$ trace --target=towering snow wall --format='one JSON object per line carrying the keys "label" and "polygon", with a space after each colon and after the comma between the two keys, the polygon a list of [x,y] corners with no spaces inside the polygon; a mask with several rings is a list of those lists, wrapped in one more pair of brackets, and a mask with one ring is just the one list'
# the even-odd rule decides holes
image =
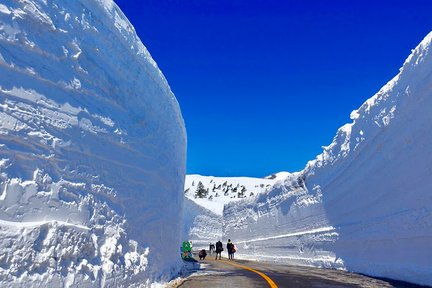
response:
{"label": "towering snow wall", "polygon": [[224,235],[234,240],[239,246],[241,256],[299,264],[339,268],[377,276],[393,278],[421,284],[432,285],[432,69],[432,33],[430,33],[409,56],[397,76],[384,86],[379,92],[351,114],[353,122],[340,128],[331,144],[313,161],[309,162],[304,170],[289,177],[283,185],[277,185],[269,192],[249,201],[229,204],[224,213],[226,225]]}
{"label": "towering snow wall", "polygon": [[163,281],[178,270],[178,249],[182,227],[178,217],[182,211],[185,164],[185,130],[178,104],[165,79],[129,22],[117,6],[110,0],[45,1],[41,0],[17,1],[5,0],[0,3],[0,286],[46,285],[51,287],[72,286],[125,286]]}

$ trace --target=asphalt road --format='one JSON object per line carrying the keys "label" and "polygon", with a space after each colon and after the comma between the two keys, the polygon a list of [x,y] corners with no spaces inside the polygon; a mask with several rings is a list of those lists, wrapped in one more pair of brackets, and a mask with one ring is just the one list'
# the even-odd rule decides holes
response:
{"label": "asphalt road", "polygon": [[[420,286],[402,282],[378,279],[352,273],[336,270],[273,264],[253,261],[237,260],[232,261],[225,259],[215,261],[211,254],[204,261],[200,261],[201,265],[200,270],[188,277],[183,283],[178,286],[182,288],[219,287],[233,288],[240,287],[252,287],[256,288],[265,287],[292,287],[294,288],[313,287],[402,287],[411,288]],[[263,277],[266,276],[274,283],[274,286]],[[260,271],[264,276],[258,274]],[[252,269],[252,271],[246,269]]]}

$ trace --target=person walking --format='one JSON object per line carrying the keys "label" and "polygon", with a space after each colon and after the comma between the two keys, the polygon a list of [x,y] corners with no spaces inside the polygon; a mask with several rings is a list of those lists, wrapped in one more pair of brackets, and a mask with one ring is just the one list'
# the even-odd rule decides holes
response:
{"label": "person walking", "polygon": [[219,240],[220,241],[216,242],[216,257],[215,259],[216,261],[219,253],[219,260],[221,260],[221,253],[223,250],[223,245],[221,241]]}
{"label": "person walking", "polygon": [[227,247],[229,259],[231,260],[233,259],[233,255],[234,245],[231,241],[231,239],[228,239]]}

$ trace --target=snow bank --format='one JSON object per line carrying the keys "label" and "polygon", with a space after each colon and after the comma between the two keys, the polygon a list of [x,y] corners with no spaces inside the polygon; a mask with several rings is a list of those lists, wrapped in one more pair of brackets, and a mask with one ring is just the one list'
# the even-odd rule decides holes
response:
{"label": "snow bank", "polygon": [[183,217],[183,241],[192,241],[193,247],[194,250],[203,249],[209,249],[209,243],[215,243],[222,238],[222,227],[223,223],[222,216],[215,213],[197,204],[191,200],[185,197]]}
{"label": "snow bank", "polygon": [[309,162],[304,170],[288,177],[283,184],[278,184],[271,190],[253,199],[229,204],[225,207],[224,216],[225,223],[224,238],[232,238],[238,245],[240,257],[280,261],[297,264],[339,268],[371,275],[392,278],[421,284],[432,285],[432,165],[432,50],[432,33],[430,33],[409,56],[397,76],[384,86],[379,92],[351,114],[353,122],[340,128],[331,144],[314,160]]}
{"label": "snow bank", "polygon": [[182,227],[178,217],[182,210],[185,163],[185,129],[177,102],[161,72],[137,36],[132,26],[117,6],[110,0],[42,1],[19,1],[5,0],[0,5],[0,286],[32,285],[57,287],[62,286],[125,286],[166,280],[179,268],[178,251]]}

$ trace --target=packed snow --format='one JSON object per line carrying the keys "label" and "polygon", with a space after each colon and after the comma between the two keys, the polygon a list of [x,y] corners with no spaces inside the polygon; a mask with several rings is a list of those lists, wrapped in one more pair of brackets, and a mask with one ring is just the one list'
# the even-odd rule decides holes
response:
{"label": "packed snow", "polygon": [[185,166],[186,135],[183,121],[178,104],[165,79],[129,22],[112,0],[45,1],[41,0],[16,1],[4,0],[0,5],[0,286],[79,287],[148,285],[170,279],[181,266],[177,249],[181,240],[182,226],[179,217],[182,213]]}
{"label": "packed snow", "polygon": [[289,175],[283,183],[279,182],[271,189],[252,198],[226,204],[224,211],[224,239],[232,238],[238,246],[239,257],[343,269],[375,276],[390,278],[432,286],[432,133],[432,32],[412,52],[396,77],[387,83],[378,93],[368,100],[357,110],[351,113],[352,123],[345,125],[339,129],[332,143],[314,160],[309,162],[303,171]]}

